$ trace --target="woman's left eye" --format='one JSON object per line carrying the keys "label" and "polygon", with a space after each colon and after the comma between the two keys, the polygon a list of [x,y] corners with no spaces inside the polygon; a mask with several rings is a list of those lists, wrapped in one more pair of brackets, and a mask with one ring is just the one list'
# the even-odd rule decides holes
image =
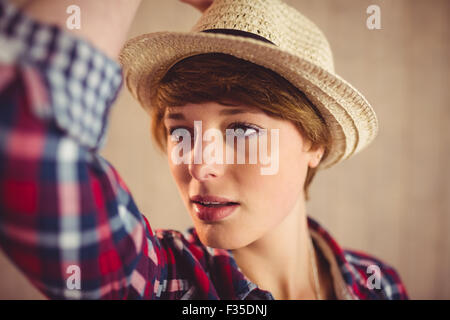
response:
{"label": "woman's left eye", "polygon": [[236,122],[231,124],[228,128],[233,130],[236,136],[251,137],[249,136],[259,135],[261,129],[257,126],[251,124],[239,122]]}

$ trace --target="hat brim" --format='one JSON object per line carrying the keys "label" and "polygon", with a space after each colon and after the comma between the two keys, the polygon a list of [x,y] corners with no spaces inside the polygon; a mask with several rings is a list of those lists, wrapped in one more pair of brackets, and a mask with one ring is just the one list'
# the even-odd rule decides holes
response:
{"label": "hat brim", "polygon": [[126,85],[132,94],[145,109],[149,110],[151,91],[172,65],[187,57],[200,54],[217,52],[232,55],[272,70],[282,76],[303,92],[321,113],[330,129],[332,140],[332,144],[327,157],[320,163],[319,168],[327,168],[359,152],[374,139],[378,131],[378,121],[375,113],[370,105],[363,95],[350,84],[337,75],[320,67],[309,61],[271,44],[257,40],[238,36],[197,32],[159,32],[142,35],[128,41],[122,50],[119,59],[124,69],[124,77]]}

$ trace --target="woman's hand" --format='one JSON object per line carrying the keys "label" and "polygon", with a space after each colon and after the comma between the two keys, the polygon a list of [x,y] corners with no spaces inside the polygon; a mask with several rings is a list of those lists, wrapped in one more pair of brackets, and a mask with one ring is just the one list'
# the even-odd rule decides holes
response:
{"label": "woman's hand", "polygon": [[182,2],[189,4],[197,9],[202,12],[203,12],[212,4],[213,0],[179,0]]}

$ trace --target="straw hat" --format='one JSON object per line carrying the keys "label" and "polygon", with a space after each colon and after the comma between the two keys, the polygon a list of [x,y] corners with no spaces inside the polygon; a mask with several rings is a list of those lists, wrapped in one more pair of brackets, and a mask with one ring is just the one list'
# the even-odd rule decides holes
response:
{"label": "straw hat", "polygon": [[190,32],[159,32],[142,35],[128,41],[122,51],[119,58],[124,70],[125,83],[132,94],[147,111],[150,107],[150,97],[156,84],[175,63],[189,56],[205,53],[217,52],[231,55],[271,69],[285,78],[304,93],[319,110],[330,128],[333,141],[328,157],[320,164],[319,168],[327,168],[357,153],[374,140],[378,130],[378,121],[375,113],[364,96],[351,85],[335,73],[332,53],[328,41],[317,26],[293,8],[277,0],[215,0],[202,16]]}

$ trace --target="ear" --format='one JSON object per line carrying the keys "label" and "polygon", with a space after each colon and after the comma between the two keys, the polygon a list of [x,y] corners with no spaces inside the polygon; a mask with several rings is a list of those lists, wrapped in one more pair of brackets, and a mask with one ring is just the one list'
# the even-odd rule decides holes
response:
{"label": "ear", "polygon": [[309,167],[314,168],[318,166],[323,156],[324,152],[325,151],[323,146],[322,146],[313,151],[312,149],[310,152],[309,151],[310,157],[308,164]]}

